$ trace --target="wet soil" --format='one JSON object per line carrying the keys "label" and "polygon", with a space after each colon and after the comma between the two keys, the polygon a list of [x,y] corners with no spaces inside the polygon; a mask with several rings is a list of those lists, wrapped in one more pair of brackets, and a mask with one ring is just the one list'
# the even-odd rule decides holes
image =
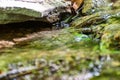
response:
{"label": "wet soil", "polygon": [[51,30],[52,24],[50,23],[41,22],[37,21],[25,21],[27,22],[15,23],[8,24],[2,25],[0,25],[0,37],[1,35],[0,40],[13,40],[13,38],[23,37],[24,36],[28,34],[34,33],[35,32],[44,31],[48,30],[46,31]]}
{"label": "wet soil", "polygon": [[[37,21],[25,21],[27,22],[14,23],[6,24],[2,25],[4,24],[0,24],[0,48],[6,47],[10,47],[16,44],[16,38],[20,38],[19,39],[24,37],[25,38],[27,39],[28,35],[31,36],[32,36],[33,32],[35,35],[35,33],[42,32],[45,34],[48,30],[48,32],[51,31],[52,31],[52,24],[50,23],[41,22]],[[42,35],[41,33],[40,35]]]}

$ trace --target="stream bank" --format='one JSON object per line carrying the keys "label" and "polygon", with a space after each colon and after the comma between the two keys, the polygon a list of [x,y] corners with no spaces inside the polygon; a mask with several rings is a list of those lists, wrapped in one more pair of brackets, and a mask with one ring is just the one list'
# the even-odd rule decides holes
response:
{"label": "stream bank", "polygon": [[[119,80],[120,78],[120,72],[119,74],[120,66],[120,59],[119,42],[120,36],[119,32],[120,18],[120,14],[119,5],[115,6],[113,3],[113,7],[111,6],[104,9],[102,8],[96,8],[93,13],[91,11],[92,7],[85,8],[83,9],[86,14],[86,16],[78,17],[76,17],[74,21],[71,23],[71,27],[58,30],[52,30],[49,26],[51,25],[47,23],[48,27],[43,25],[44,28],[40,29],[39,25],[35,22],[35,26],[31,25],[26,26],[26,28],[16,24],[14,28],[16,28],[15,29],[8,27],[8,31],[4,26],[2,30],[4,34],[2,34],[3,38],[1,38],[1,40],[3,39],[10,40],[14,42],[16,41],[16,45],[8,48],[4,48],[0,50],[0,71],[2,75],[2,73],[11,71],[12,73],[8,74],[9,76],[4,77],[8,80],[10,79],[25,80],[39,79],[44,80],[75,80],[73,79],[81,80],[85,79],[86,80],[90,79],[95,80],[104,80],[102,79],[108,80],[112,79],[115,80]],[[23,76],[25,72],[19,72],[17,73],[21,75],[16,77],[16,72],[14,76],[14,71],[25,70],[27,66],[31,68],[32,66],[33,70],[26,70],[29,72],[33,74],[34,75],[29,75]],[[14,38],[10,38],[5,36],[12,35],[16,37]],[[17,33],[18,30],[18,35],[14,33]],[[115,3],[116,5],[119,1]],[[16,27],[16,25],[21,27]],[[88,9],[89,10],[84,10],[84,9]],[[11,35],[8,33],[12,33]],[[32,38],[30,37],[28,36],[32,36]],[[23,39],[23,43],[21,42]],[[105,10],[107,9],[108,11]],[[7,32],[8,34],[5,33]],[[27,41],[26,39],[27,36]],[[34,69],[35,66],[35,71]],[[36,70],[37,67],[37,72]],[[87,74],[90,73],[89,75]]]}

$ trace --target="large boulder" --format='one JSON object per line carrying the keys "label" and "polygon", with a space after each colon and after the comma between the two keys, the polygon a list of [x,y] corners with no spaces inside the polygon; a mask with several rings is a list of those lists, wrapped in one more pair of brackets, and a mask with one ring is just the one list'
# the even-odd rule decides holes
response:
{"label": "large boulder", "polygon": [[70,11],[69,7],[70,3],[70,1],[60,0],[0,0],[0,24],[12,23],[17,22],[21,22],[31,20],[35,20],[49,22],[53,22],[58,20],[58,18],[59,20],[58,15],[63,12],[68,12]]}

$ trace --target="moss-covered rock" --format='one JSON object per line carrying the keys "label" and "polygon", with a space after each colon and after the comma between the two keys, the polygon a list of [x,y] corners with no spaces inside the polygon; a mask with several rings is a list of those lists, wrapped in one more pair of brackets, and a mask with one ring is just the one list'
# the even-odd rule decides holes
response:
{"label": "moss-covered rock", "polygon": [[106,47],[107,48],[115,48],[119,49],[120,47],[120,24],[113,24],[106,26],[104,31],[103,34],[101,41],[102,39],[102,45]]}
{"label": "moss-covered rock", "polygon": [[[92,34],[94,37],[95,38],[101,39],[101,46],[102,50],[104,46],[105,47],[108,48],[113,47],[118,49],[120,46],[120,31],[119,27],[120,29],[120,24],[119,19],[120,21],[119,17],[120,19],[120,11],[119,7],[115,9],[109,8],[109,10],[108,7],[109,6],[104,6],[106,9],[102,9],[102,7],[100,7],[98,12],[92,13],[94,14],[83,16],[82,18],[82,16],[78,18],[74,21],[71,24],[71,26],[76,28],[80,30],[78,31],[82,31],[81,28],[91,28],[91,30],[90,31],[94,34]],[[106,11],[107,8],[108,10],[109,11]]]}
{"label": "moss-covered rock", "polygon": [[100,24],[105,21],[107,21],[107,20],[109,17],[119,15],[120,9],[115,9],[117,10],[113,10],[98,12],[94,13],[91,15],[89,15],[81,17],[78,18],[71,23],[71,26],[77,28],[86,27],[90,27],[91,25],[95,25]]}
{"label": "moss-covered rock", "polygon": [[107,0],[84,0],[84,5],[83,6],[82,13],[87,14],[91,14],[97,11],[104,10],[104,9],[108,9],[109,1]]}
{"label": "moss-covered rock", "polygon": [[2,0],[0,2],[0,24],[12,23],[17,22],[21,22],[31,20],[40,21],[49,22],[53,22],[58,20],[58,17],[59,13],[64,12],[68,12],[71,10],[68,7],[68,6],[70,3],[70,2],[62,0],[56,1],[58,0],[51,1],[53,0],[48,1],[50,2],[46,1],[44,1],[38,0],[41,2],[34,1],[34,2],[30,0],[31,1],[21,0],[4,1]]}
{"label": "moss-covered rock", "polygon": [[113,5],[114,10],[115,9],[120,8],[120,0],[117,0]]}

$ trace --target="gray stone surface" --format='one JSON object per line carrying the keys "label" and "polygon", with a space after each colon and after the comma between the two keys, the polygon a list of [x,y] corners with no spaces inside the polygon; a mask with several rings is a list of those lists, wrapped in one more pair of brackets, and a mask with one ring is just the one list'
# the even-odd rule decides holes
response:
{"label": "gray stone surface", "polygon": [[49,22],[53,22],[59,19],[55,17],[58,17],[59,13],[63,12],[67,12],[70,11],[68,7],[70,6],[67,6],[71,4],[70,3],[69,1],[59,0],[0,0],[0,24],[12,23],[17,22],[21,22],[29,20],[37,20]]}

